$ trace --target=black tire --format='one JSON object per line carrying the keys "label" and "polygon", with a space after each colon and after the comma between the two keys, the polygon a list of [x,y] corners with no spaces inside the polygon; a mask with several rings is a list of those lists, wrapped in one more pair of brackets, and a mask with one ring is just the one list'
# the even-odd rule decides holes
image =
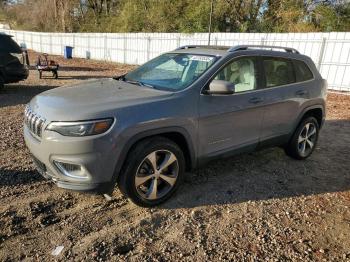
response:
{"label": "black tire", "polygon": [[[284,148],[287,155],[295,159],[299,160],[303,160],[309,157],[312,153],[316,147],[318,139],[319,133],[319,125],[315,117],[309,116],[302,120],[296,129],[291,139],[288,144]],[[307,132],[312,133],[313,127],[315,132],[312,136],[311,134],[307,139],[305,138],[308,136]],[[308,124],[310,128],[306,129],[306,127]],[[302,138],[306,140],[301,141]],[[313,146],[311,148],[311,142]]]}
{"label": "black tire", "polygon": [[2,76],[0,74],[0,89],[3,89],[4,87],[4,80]]}
{"label": "black tire", "polygon": [[[117,182],[119,190],[134,203],[139,206],[146,207],[156,206],[165,201],[174,193],[181,183],[183,179],[185,170],[185,160],[183,152],[177,144],[166,138],[158,136],[141,141],[135,146],[131,150],[122,169]],[[172,185],[160,177],[156,178],[153,177],[136,187],[136,179],[142,179],[151,176],[156,176],[151,170],[153,170],[148,157],[152,155],[154,152],[158,159],[155,162],[158,170],[161,170],[160,167],[168,158],[175,156],[176,160],[166,168],[166,172],[174,172],[170,176],[166,175],[175,181]],[[152,195],[151,190],[153,184],[156,184],[156,197],[158,193],[158,187],[160,187],[158,199],[148,199],[145,191],[149,192],[148,196]],[[170,155],[166,155],[162,159],[162,153]],[[160,175],[158,176],[165,176],[165,172]],[[147,190],[147,182],[150,188]],[[177,176],[173,175],[177,172]]]}

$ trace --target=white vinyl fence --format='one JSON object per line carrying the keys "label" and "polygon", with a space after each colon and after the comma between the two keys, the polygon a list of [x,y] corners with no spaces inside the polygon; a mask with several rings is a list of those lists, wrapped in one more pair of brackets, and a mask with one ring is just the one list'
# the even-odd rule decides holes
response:
{"label": "white vinyl fence", "polygon": [[[208,42],[208,33],[185,34],[175,33],[46,33],[6,30],[0,30],[1,31],[14,36],[14,39],[21,44],[25,44],[28,49],[32,49],[36,51],[59,55],[63,54],[64,46],[73,46],[73,57],[79,57],[110,61],[129,64],[141,64],[158,55],[184,45],[206,45]],[[284,46],[296,48],[300,52],[311,57],[319,69],[323,77],[328,80],[329,89],[340,91],[346,91],[350,92],[350,32],[333,32],[329,33],[213,33],[211,37],[211,44],[231,46],[243,44],[255,44]]]}

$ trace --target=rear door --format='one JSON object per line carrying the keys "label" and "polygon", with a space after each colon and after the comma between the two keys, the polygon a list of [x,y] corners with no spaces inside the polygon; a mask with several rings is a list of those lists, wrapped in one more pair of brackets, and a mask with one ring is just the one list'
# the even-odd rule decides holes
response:
{"label": "rear door", "polygon": [[264,112],[261,136],[262,141],[285,136],[287,139],[287,135],[291,133],[299,113],[300,105],[305,102],[308,97],[308,94],[303,83],[297,81],[297,76],[293,60],[285,58],[275,57],[262,57],[261,60],[264,71],[265,86],[264,93],[265,100],[264,101]]}
{"label": "rear door", "polygon": [[232,60],[217,73],[214,79],[228,81],[235,84],[235,93],[226,95],[215,95],[201,94],[199,106],[199,151],[202,156],[210,157],[233,150],[246,147],[254,150],[259,140],[263,112],[261,106],[263,99],[261,90],[259,90],[260,85],[258,59],[257,57],[239,57]]}

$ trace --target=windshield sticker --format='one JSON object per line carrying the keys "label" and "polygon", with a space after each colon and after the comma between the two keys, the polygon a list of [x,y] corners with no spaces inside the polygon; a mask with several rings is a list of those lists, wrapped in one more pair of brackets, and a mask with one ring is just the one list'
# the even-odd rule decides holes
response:
{"label": "windshield sticker", "polygon": [[210,62],[213,58],[214,57],[204,56],[193,56],[189,59],[195,61]]}

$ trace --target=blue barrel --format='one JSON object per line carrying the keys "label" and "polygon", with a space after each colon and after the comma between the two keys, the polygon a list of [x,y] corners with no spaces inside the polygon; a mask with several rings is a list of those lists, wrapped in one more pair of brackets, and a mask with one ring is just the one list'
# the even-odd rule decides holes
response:
{"label": "blue barrel", "polygon": [[72,53],[73,47],[69,46],[64,46],[64,58],[67,59],[72,59]]}

